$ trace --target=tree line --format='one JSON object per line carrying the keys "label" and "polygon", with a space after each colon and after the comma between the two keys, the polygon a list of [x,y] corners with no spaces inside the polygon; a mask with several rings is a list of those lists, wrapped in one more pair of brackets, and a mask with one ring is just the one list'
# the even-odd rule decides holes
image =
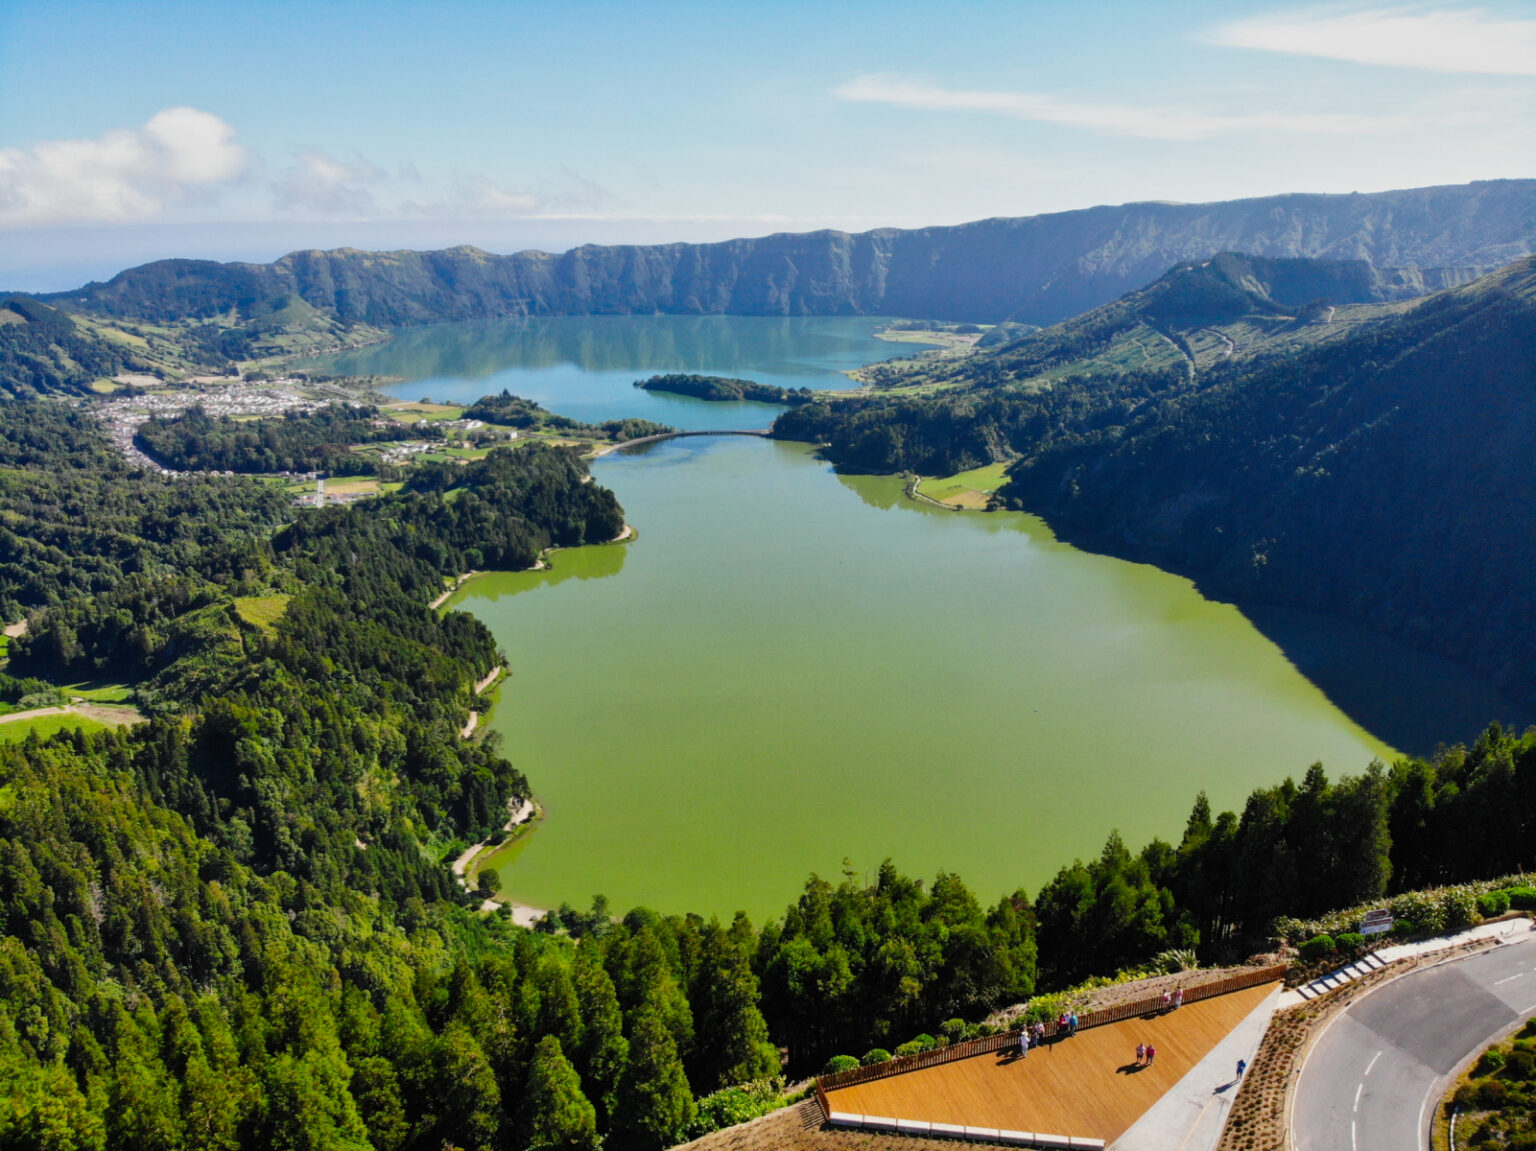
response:
{"label": "tree line", "polygon": [[[1201,796],[1178,845],[1156,840],[1135,853],[1112,834],[1098,858],[1065,866],[1031,900],[1022,889],[990,903],[944,873],[928,884],[884,863],[873,879],[812,877],[782,916],[761,925],[635,908],[615,922],[600,901],[534,932],[477,912],[443,865],[463,844],[494,833],[530,786],[495,743],[458,739],[476,681],[502,657],[478,620],[426,607],[448,576],[472,566],[524,566],[543,547],[611,539],[623,512],[572,452],[540,444],[415,471],[405,491],[363,504],[319,510],[269,505],[261,487],[236,477],[172,482],[122,471],[91,420],[56,405],[0,407],[6,531],[43,556],[55,527],[43,510],[78,508],[84,522],[55,567],[8,568],[14,602],[33,605],[32,630],[15,644],[8,688],[96,675],[135,681],[149,721],[128,729],[0,745],[0,1070],[10,1098],[0,1113],[0,1147],[302,1147],[513,1151],[542,1146],[658,1149],[727,1115],[716,1092],[778,1073],[817,1071],[831,1055],[898,1047],[928,1034],[961,1037],[993,1008],[1182,947],[1221,962],[1271,945],[1275,920],[1386,897],[1407,886],[1497,875],[1536,865],[1536,736],[1491,729],[1473,745],[1331,781],[1319,766],[1218,815]],[[249,597],[288,598],[270,625],[251,624],[239,608]],[[150,501],[144,510],[110,494],[118,482]],[[173,496],[202,518],[166,518]]]}
{"label": "tree line", "polygon": [[139,425],[134,436],[135,446],[165,467],[180,471],[231,471],[239,473],[262,473],[323,471],[335,475],[371,475],[377,467],[374,459],[351,451],[353,445],[417,439],[442,439],[442,430],[426,420],[410,427],[382,417],[377,407],[330,403],[310,412],[289,411],[280,416],[245,420],[210,415],[199,405],[173,417],[152,417]]}

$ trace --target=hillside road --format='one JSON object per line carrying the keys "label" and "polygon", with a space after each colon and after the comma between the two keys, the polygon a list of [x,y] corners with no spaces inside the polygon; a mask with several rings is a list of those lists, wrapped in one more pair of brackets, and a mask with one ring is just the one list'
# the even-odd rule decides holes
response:
{"label": "hillside road", "polygon": [[1329,1024],[1306,1059],[1296,1086],[1292,1125],[1297,1151],[1405,1151],[1427,1147],[1428,1122],[1452,1072],[1467,1059],[1536,1010],[1536,936],[1528,928],[1506,943],[1467,957],[1410,973],[1365,995]]}

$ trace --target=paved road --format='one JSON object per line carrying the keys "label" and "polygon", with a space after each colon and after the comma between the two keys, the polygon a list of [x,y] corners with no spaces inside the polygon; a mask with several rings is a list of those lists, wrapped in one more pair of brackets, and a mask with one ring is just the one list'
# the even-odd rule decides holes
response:
{"label": "paved road", "polygon": [[1427,1123],[1451,1071],[1520,1019],[1536,1013],[1536,935],[1524,928],[1511,942],[1461,960],[1405,975],[1364,996],[1329,1025],[1305,1062],[1296,1090],[1293,1124],[1297,1151],[1416,1151],[1426,1146]]}

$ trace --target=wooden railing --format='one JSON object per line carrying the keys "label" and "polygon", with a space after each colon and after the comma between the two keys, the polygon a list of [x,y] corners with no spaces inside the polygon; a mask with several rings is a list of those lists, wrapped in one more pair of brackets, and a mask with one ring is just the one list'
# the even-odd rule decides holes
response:
{"label": "wooden railing", "polygon": [[[824,1118],[831,1112],[826,1092],[1017,1046],[1020,1030],[1012,1030],[870,1065],[824,1075],[815,1080],[816,1096]],[[1284,979],[1287,967],[1280,965],[1247,971],[1218,980],[1192,985],[1184,989],[1185,1004]],[[1165,1009],[1161,997],[1150,997],[1079,1016],[1079,1030],[1161,1012]],[[1054,1038],[1059,1030],[1055,1020],[1045,1023],[1046,1038]]]}

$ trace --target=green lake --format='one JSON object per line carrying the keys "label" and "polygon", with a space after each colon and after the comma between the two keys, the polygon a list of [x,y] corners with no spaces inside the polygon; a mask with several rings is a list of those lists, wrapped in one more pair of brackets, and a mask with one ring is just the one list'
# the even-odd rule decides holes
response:
{"label": "green lake", "polygon": [[[1039,519],[1014,513],[955,513],[907,501],[897,478],[838,476],[806,446],[724,436],[669,441],[594,461],[596,479],[615,490],[639,536],[632,543],[555,552],[551,571],[486,576],[467,584],[451,603],[490,625],[513,668],[491,721],[547,810],[539,829],[496,860],[508,895],[535,906],[584,905],[599,891],[619,910],[642,904],[673,912],[781,914],[810,874],[869,873],[887,856],[915,875],[957,871],[985,901],[1022,886],[1032,895],[1064,862],[1096,854],[1113,828],[1135,849],[1155,834],[1176,841],[1198,790],[1224,809],[1320,759],[1333,774],[1353,773],[1429,738],[1470,738],[1503,704],[1453,668],[1324,617],[1254,613],[1204,599],[1185,578],[1061,545]],[[631,388],[632,379],[664,369],[739,374],[788,386],[837,387],[837,370],[905,350],[873,339],[871,319],[772,320],[602,317],[429,328],[329,364],[339,369],[412,376],[397,394],[463,400],[504,387],[583,419],[636,414],[691,428],[765,426],[775,409],[665,399]]]}

